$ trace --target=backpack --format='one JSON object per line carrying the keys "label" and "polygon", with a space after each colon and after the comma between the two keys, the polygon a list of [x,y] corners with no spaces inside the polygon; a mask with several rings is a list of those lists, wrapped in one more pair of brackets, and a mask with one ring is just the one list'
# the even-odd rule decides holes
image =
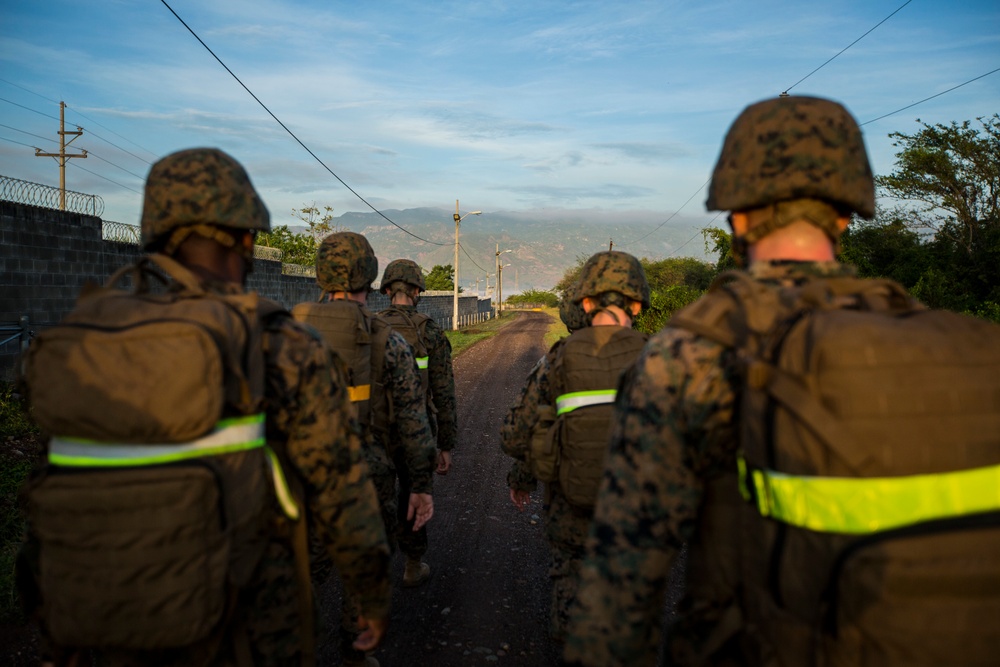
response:
{"label": "backpack", "polygon": [[[738,485],[745,502],[740,505],[736,554],[741,574],[744,647],[754,664],[807,665],[993,665],[1000,650],[1000,517],[1000,327],[968,316],[923,308],[893,281],[849,278],[809,278],[797,286],[772,286],[734,271],[719,277],[705,297],[674,315],[670,322],[736,350],[740,374]],[[727,535],[701,536],[703,542],[734,540]]]}
{"label": "backpack", "polygon": [[437,410],[433,400],[429,376],[429,349],[428,338],[426,330],[428,322],[432,321],[431,317],[423,313],[409,313],[398,308],[393,307],[379,312],[379,317],[389,324],[393,330],[400,333],[413,350],[426,400],[427,415],[433,432],[436,436],[437,430],[436,414]]}
{"label": "backpack", "polygon": [[646,342],[646,336],[630,328],[615,326],[590,326],[576,331],[554,347],[550,378],[556,406],[539,406],[539,419],[532,435],[528,458],[533,474],[543,482],[558,482],[560,490],[572,505],[586,509],[594,508],[602,475],[609,427],[620,374],[637,359]]}
{"label": "backpack", "polygon": [[[34,417],[41,428],[51,436],[47,469],[27,486],[29,527],[39,544],[39,580],[42,620],[50,639],[60,646],[148,650],[187,647],[206,638],[230,620],[237,591],[248,583],[265,547],[272,494],[262,406],[264,391],[264,360],[261,341],[262,319],[280,311],[280,307],[253,294],[221,295],[206,292],[192,273],[169,257],[153,254],[117,272],[104,287],[85,290],[73,311],[57,326],[40,334],[27,352],[25,376]],[[158,268],[176,281],[169,290],[150,291],[150,278],[167,285]],[[114,287],[128,272],[135,288],[129,292]]]}
{"label": "backpack", "polygon": [[291,313],[296,320],[309,325],[318,331],[329,346],[344,360],[348,367],[349,397],[357,413],[358,420],[368,435],[376,435],[382,443],[391,443],[389,436],[392,419],[392,412],[384,377],[385,352],[389,335],[392,331],[388,324],[379,317],[372,314],[361,304],[348,300],[333,300],[313,303],[300,303],[293,307]]}

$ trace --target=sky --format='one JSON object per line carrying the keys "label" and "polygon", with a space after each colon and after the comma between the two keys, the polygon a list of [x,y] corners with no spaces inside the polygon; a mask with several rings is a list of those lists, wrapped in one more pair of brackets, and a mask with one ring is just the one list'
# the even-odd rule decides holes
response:
{"label": "sky", "polygon": [[[56,159],[34,156],[34,148],[57,153],[59,101],[66,102],[67,130],[85,129],[69,149],[87,148],[89,158],[68,160],[67,189],[101,196],[107,220],[138,224],[143,180],[154,160],[178,149],[217,145],[243,163],[277,224],[296,224],[291,210],[314,204],[344,212],[434,207],[452,211],[519,212],[545,217],[547,211],[577,211],[581,217],[618,223],[644,219],[697,228],[718,219],[704,209],[706,186],[727,128],[745,105],[783,92],[832,98],[844,103],[862,125],[874,172],[889,173],[895,164],[892,132],[914,133],[920,124],[970,120],[1000,112],[1000,70],[1000,45],[1000,4],[994,0],[850,0],[820,3],[784,0],[512,1],[166,0],[170,7],[281,122],[316,156],[310,155],[193,36],[162,0],[0,0],[0,175],[54,186],[60,181]],[[966,85],[898,113],[893,112],[981,76]],[[442,218],[442,242],[453,233],[450,215]]]}

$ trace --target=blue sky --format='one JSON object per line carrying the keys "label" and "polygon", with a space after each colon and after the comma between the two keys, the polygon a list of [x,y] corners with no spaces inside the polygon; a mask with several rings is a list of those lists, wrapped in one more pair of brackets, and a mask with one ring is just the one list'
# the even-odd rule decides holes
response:
{"label": "blue sky", "polygon": [[[257,96],[346,183],[380,210],[431,207],[505,211],[578,210],[589,219],[663,221],[694,228],[715,218],[704,210],[704,190],[726,129],[745,104],[785,91],[900,7],[906,0],[873,0],[818,3],[782,0],[675,2],[434,1],[168,0],[170,5]],[[91,158],[69,161],[67,188],[103,197],[108,219],[135,224],[140,216],[142,181],[154,159],[179,148],[218,145],[244,163],[278,224],[292,222],[291,210],[313,202],[339,213],[370,210],[287,135],[158,0],[0,0],[0,175],[57,185],[56,161],[34,156],[31,146],[57,151],[56,137],[59,100],[67,102],[67,122],[86,131],[72,146],[91,150]],[[1000,4],[993,0],[957,2],[915,0],[790,92],[839,99],[864,123],[1000,67]],[[965,120],[1000,112],[999,71],[931,101],[863,126],[874,170],[886,174],[894,165],[890,131],[914,132],[917,118],[933,123]],[[447,217],[442,222],[442,241],[450,234]]]}

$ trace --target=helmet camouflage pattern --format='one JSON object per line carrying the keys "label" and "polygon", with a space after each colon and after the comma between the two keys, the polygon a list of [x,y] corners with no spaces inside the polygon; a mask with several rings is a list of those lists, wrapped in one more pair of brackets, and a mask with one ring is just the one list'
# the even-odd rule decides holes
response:
{"label": "helmet camouflage pattern", "polygon": [[425,291],[425,281],[421,269],[414,261],[405,259],[398,259],[389,263],[386,267],[383,274],[380,285],[380,292],[387,293],[388,287],[392,282],[401,281],[418,288],[421,291]]}
{"label": "helmet camouflage pattern", "polygon": [[331,292],[340,291],[355,292],[368,288],[377,277],[378,261],[370,244],[363,235],[352,232],[337,232],[326,237],[320,245],[317,254],[316,266],[317,282],[325,290]]}
{"label": "helmet camouflage pattern", "polygon": [[144,250],[150,250],[177,228],[201,224],[248,230],[270,231],[269,212],[253,186],[245,169],[233,158],[217,148],[194,148],[173,153],[161,159],[153,165],[147,177],[141,221],[141,239]]}
{"label": "helmet camouflage pattern", "polygon": [[708,210],[742,211],[794,199],[816,199],[828,202],[839,209],[848,209],[869,220],[874,214],[874,183],[860,128],[849,112],[839,103],[814,97],[786,96],[759,102],[746,108],[734,122],[727,135],[713,173],[706,206]]}
{"label": "helmet camouflage pattern", "polygon": [[580,303],[584,297],[592,297],[605,292],[618,292],[642,304],[643,308],[650,307],[650,290],[643,268],[638,259],[627,253],[619,251],[603,251],[591,256],[584,265],[572,299],[573,303]]}

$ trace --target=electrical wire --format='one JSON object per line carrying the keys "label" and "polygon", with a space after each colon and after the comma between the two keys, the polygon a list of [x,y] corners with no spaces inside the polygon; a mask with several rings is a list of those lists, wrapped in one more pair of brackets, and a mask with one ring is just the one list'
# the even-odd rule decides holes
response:
{"label": "electrical wire", "polygon": [[35,148],[34,146],[21,142],[4,137],[0,137],[0,140],[7,141],[7,142],[30,148]]}
{"label": "electrical wire", "polygon": [[101,179],[108,181],[116,185],[141,196],[143,193],[134,189],[88,169],[79,165],[74,162],[70,162],[71,165]]}
{"label": "electrical wire", "polygon": [[331,169],[273,113],[239,78],[211,49],[198,35],[173,9],[165,0],[160,1],[192,35],[264,110],[311,156],[329,173],[357,198],[379,216],[405,233],[423,242],[439,246],[446,246],[451,244],[426,239],[408,230],[389,218],[371,204]]}
{"label": "electrical wire", "polygon": [[660,229],[668,222],[679,214],[682,209],[709,184],[711,178],[709,178],[672,214],[665,220],[648,233],[627,243],[619,243],[619,247],[627,247],[645,239]]}
{"label": "electrical wire", "polygon": [[896,110],[860,124],[862,126],[869,124],[896,114],[913,107],[957,89],[978,80],[995,73],[1000,72],[1000,67],[991,71],[964,82],[946,90]]}
{"label": "electrical wire", "polygon": [[913,1],[908,0],[877,24],[825,62],[795,83],[783,91],[782,95],[787,95],[790,90],[804,81],[824,67],[873,31]]}
{"label": "electrical wire", "polygon": [[484,272],[489,272],[478,264],[467,251],[462,243],[459,243],[459,247],[468,259],[479,269]]}
{"label": "electrical wire", "polygon": [[723,212],[719,211],[713,219],[711,220],[693,236],[675,249],[669,254],[667,256],[668,258],[673,256],[697,237],[703,234],[705,230],[721,216]]}
{"label": "electrical wire", "polygon": [[56,121],[60,121],[62,119],[31,108],[4,98],[0,98],[0,101],[4,102],[46,117]]}
{"label": "electrical wire", "polygon": [[58,144],[59,142],[56,140],[29,132],[10,126],[4,124],[0,124],[0,127],[20,132],[21,133],[50,142]]}

